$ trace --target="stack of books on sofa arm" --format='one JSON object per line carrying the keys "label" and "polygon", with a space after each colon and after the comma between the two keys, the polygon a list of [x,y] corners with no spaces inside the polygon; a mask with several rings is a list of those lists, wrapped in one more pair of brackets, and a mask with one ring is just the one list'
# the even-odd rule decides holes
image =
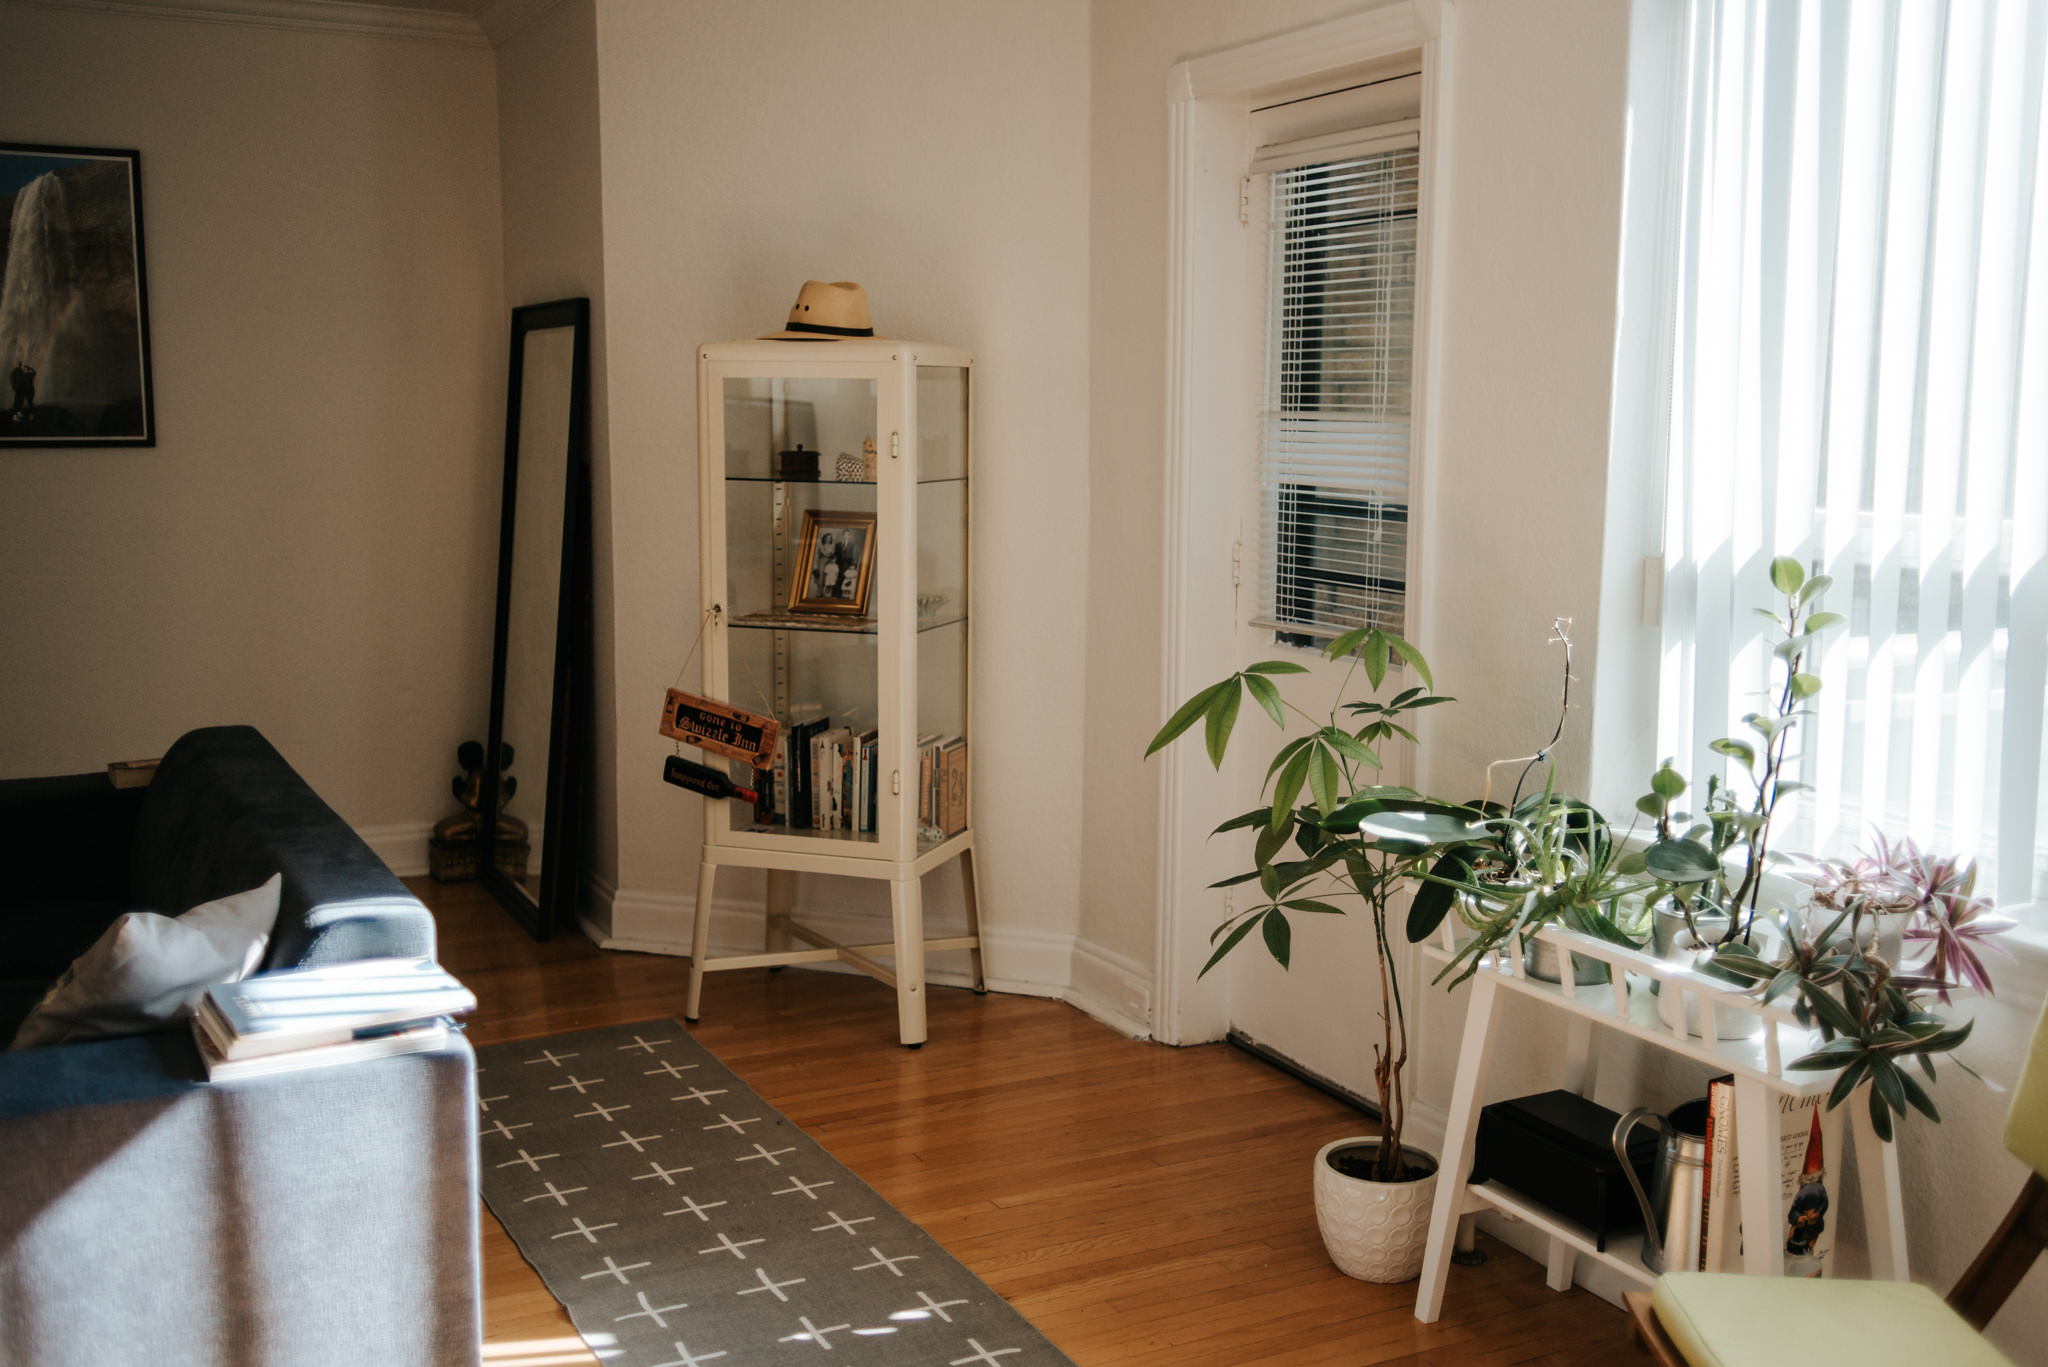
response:
{"label": "stack of books on sofa arm", "polygon": [[429,957],[368,959],[265,975],[209,987],[192,1019],[192,1029],[210,1081],[216,1082],[441,1048],[456,1026],[451,1017],[475,1009],[475,996]]}

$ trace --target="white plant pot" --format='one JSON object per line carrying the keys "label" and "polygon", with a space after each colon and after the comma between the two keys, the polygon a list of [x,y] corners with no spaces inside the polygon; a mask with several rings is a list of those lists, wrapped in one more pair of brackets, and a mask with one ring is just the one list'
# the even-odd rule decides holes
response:
{"label": "white plant pot", "polygon": [[[1379,1283],[1397,1283],[1417,1278],[1423,1262],[1438,1173],[1411,1182],[1383,1183],[1347,1176],[1330,1165],[1329,1158],[1337,1150],[1351,1148],[1377,1150],[1380,1140],[1375,1136],[1358,1136],[1336,1140],[1319,1150],[1314,1163],[1314,1195],[1319,1227],[1326,1250],[1337,1269],[1354,1278]],[[1435,1156],[1405,1144],[1406,1153],[1435,1162]]]}

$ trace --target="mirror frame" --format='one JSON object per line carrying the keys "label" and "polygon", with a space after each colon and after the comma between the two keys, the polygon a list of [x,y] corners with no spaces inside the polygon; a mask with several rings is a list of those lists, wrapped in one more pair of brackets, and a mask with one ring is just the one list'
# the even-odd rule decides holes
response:
{"label": "mirror frame", "polygon": [[[574,920],[585,802],[592,667],[588,405],[589,302],[585,297],[517,307],[512,311],[506,431],[488,741],[481,784],[479,877],[488,890],[536,940],[548,940],[558,922]],[[539,898],[498,870],[495,850],[503,729],[521,418],[524,348],[528,333],[564,327],[573,329],[568,441],[555,654],[543,816]]]}

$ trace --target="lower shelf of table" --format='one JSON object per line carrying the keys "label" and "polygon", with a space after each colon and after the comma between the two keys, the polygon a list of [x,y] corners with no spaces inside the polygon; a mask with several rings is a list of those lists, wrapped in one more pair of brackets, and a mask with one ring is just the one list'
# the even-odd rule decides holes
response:
{"label": "lower shelf of table", "polygon": [[1588,1227],[1499,1184],[1492,1181],[1467,1185],[1464,1214],[1491,1209],[1526,1223],[1647,1288],[1657,1279],[1641,1262],[1643,1235],[1640,1228],[1609,1234],[1604,1251],[1597,1248],[1594,1232]]}

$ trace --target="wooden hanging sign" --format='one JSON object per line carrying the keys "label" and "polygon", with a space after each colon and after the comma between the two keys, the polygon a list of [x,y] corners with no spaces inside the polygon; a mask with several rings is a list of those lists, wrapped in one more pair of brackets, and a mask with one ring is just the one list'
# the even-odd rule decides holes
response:
{"label": "wooden hanging sign", "polygon": [[775,719],[741,710],[721,702],[671,689],[667,693],[660,726],[661,734],[717,754],[749,763],[756,768],[770,767],[780,725]]}

